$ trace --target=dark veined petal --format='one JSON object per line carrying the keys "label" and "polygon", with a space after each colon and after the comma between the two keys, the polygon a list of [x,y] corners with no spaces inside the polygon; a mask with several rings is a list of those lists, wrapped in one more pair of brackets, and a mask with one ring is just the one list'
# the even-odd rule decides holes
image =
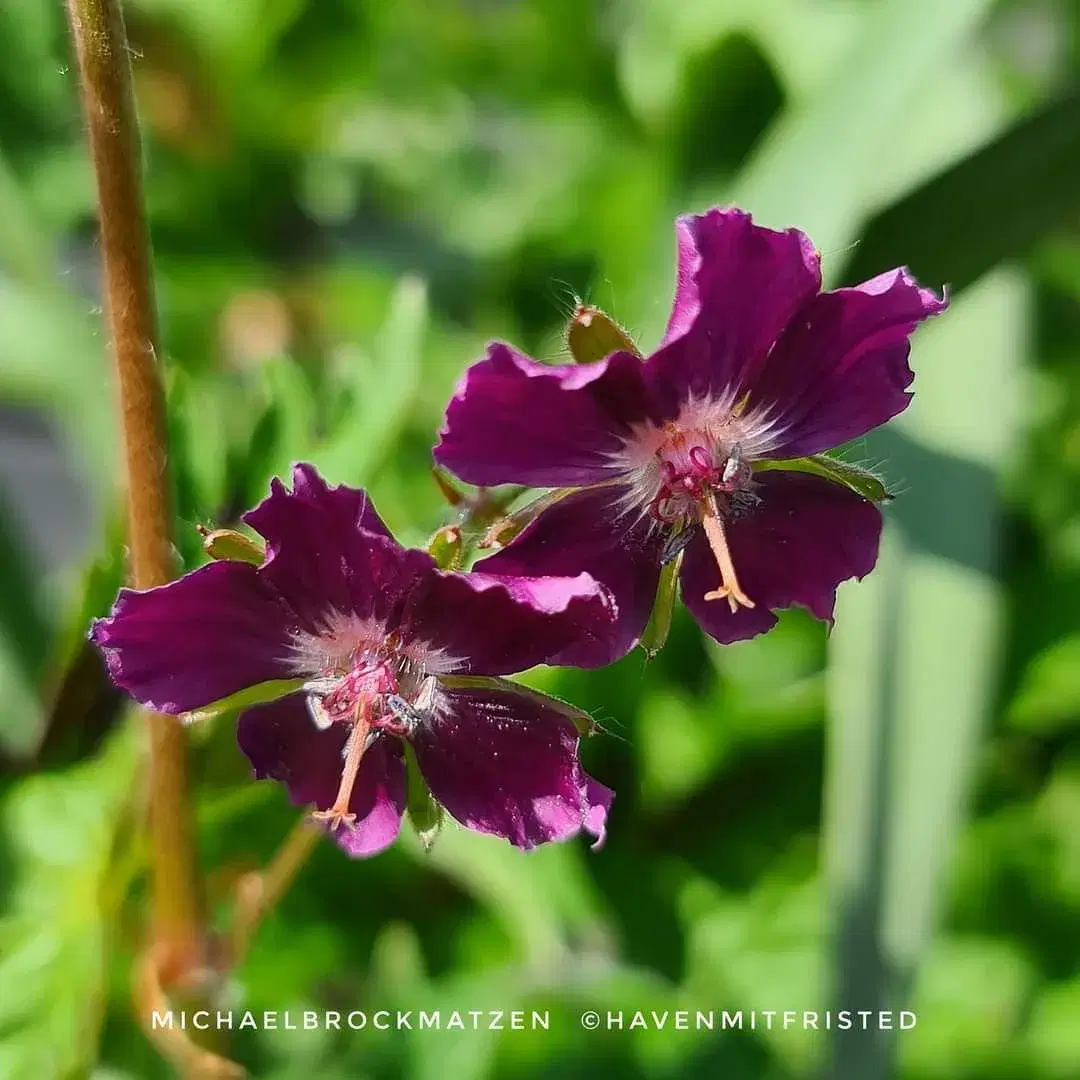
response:
{"label": "dark veined petal", "polygon": [[[299,694],[289,698],[245,711],[239,719],[237,738],[241,749],[253,765],[256,777],[277,780],[286,786],[293,804],[327,810],[333,806],[341,779],[348,728],[338,723],[322,731],[315,727]],[[406,799],[405,767],[401,746],[395,739],[380,734],[372,742],[361,761],[349,806],[357,821],[350,827],[340,826],[330,834],[343,850],[356,857],[373,855],[393,843],[399,832]]]}
{"label": "dark veined petal", "polygon": [[505,549],[476,564],[476,570],[484,573],[529,576],[589,574],[609,591],[615,602],[615,619],[602,637],[582,637],[551,659],[550,663],[593,668],[621,658],[638,642],[651,613],[660,573],[660,537],[650,530],[650,519],[636,509],[626,512],[621,504],[626,492],[620,485],[605,485],[584,490],[560,499],[544,511]]}
{"label": "dark veined petal", "polygon": [[629,353],[616,353],[592,364],[542,365],[503,343],[489,345],[486,357],[469,367],[449,404],[433,458],[467,482],[483,485],[517,483],[540,487],[578,486],[606,479],[616,467],[613,457],[622,447],[621,435],[647,415],[648,408],[642,378],[641,360]]}
{"label": "dark veined petal", "polygon": [[323,506],[327,513],[337,516],[344,528],[360,528],[392,540],[393,536],[377,512],[366,490],[354,488],[343,485],[328,486],[315,467],[305,463],[297,463],[292,467],[293,498],[317,505]]}
{"label": "dark veined petal", "polygon": [[251,564],[236,562],[211,563],[172,583],[145,591],[121,590],[109,617],[94,621],[89,638],[103,653],[112,682],[155,711],[177,714],[194,710],[256,684],[297,674],[290,663],[292,630],[298,625],[294,614]]}
{"label": "dark veined petal", "polygon": [[259,573],[286,599],[311,633],[324,624],[329,611],[385,621],[416,582],[435,565],[426,553],[404,550],[392,539],[364,491],[343,486],[329,487],[311,465],[296,465],[293,472],[293,490],[288,492],[278,479],[272,480],[270,496],[243,517],[245,521],[267,539],[267,558]]}
{"label": "dark veined petal", "polygon": [[821,289],[820,258],[807,236],[795,228],[780,232],[755,225],[748,213],[735,209],[713,209],[704,214],[680,216],[677,223],[678,249],[677,287],[673,309],[661,348],[646,362],[648,384],[670,418],[688,398],[722,398],[737,394],[799,309]]}
{"label": "dark veined petal", "polygon": [[434,796],[458,822],[475,830],[503,837],[525,850],[550,841],[566,839],[586,830],[603,842],[607,811],[613,797],[611,791],[583,773],[578,758],[578,731],[560,710],[545,704],[541,696],[485,687],[440,688],[433,717],[414,731],[412,741],[422,774]]}
{"label": "dark veined petal", "polygon": [[798,457],[819,453],[865,434],[907,408],[912,396],[907,390],[914,378],[908,363],[911,335],[921,321],[946,310],[947,300],[920,286],[905,269],[895,269],[859,285],[822,294],[809,303],[779,340],[751,384],[746,413],[767,410],[779,444],[768,456],[777,458]]}
{"label": "dark veined petal", "polygon": [[795,605],[806,608],[819,619],[832,621],[836,587],[846,579],[864,577],[875,566],[882,523],[881,513],[875,505],[849,489],[811,474],[771,471],[758,475],[760,503],[745,515],[726,525],[727,540],[741,587],[756,606],[733,613],[724,599],[704,600],[705,594],[719,585],[719,571],[703,534],[698,534],[686,549],[681,577],[682,599],[704,630],[722,644],[748,638],[772,628],[777,619],[771,612]]}
{"label": "dark veined petal", "polygon": [[616,608],[608,591],[585,572],[573,577],[504,577],[478,572],[467,574],[437,571],[429,574],[410,598],[401,622],[402,641],[421,643],[450,659],[447,670],[463,673],[498,675],[520,672],[579,648],[604,649],[610,637]]}

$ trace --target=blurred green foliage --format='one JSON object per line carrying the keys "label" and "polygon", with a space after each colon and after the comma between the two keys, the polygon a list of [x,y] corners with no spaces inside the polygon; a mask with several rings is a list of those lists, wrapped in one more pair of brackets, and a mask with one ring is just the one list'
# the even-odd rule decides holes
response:
{"label": "blurred green foliage", "polygon": [[[917,401],[899,422],[851,450],[898,490],[878,572],[843,588],[835,633],[792,611],[767,638],[715,649],[677,607],[667,647],[648,664],[640,652],[603,673],[535,671],[528,681],[593,711],[607,731],[584,748],[590,770],[619,792],[605,851],[571,845],[528,854],[448,826],[428,855],[412,835],[377,860],[352,863],[324,843],[261,931],[228,996],[240,1009],[550,1008],[550,1032],[236,1032],[231,1051],[261,1078],[595,1077],[877,1080],[1063,1080],[1080,1075],[1080,242],[1080,8],[1066,0],[230,0],[132,0],[126,5],[144,133],[175,473],[178,547],[187,567],[202,558],[195,524],[230,525],[294,459],[314,460],[334,481],[366,485],[398,536],[415,544],[452,519],[428,473],[430,445],[455,379],[490,337],[507,337],[545,360],[562,355],[561,327],[576,294],[608,310],[649,346],[671,301],[674,214],[736,199],[769,225],[802,225],[821,247],[834,284],[908,262],[927,285],[954,287],[953,310],[916,338]],[[105,611],[123,573],[117,518],[118,437],[97,306],[93,195],[60,4],[6,0],[0,12],[0,480],[19,479],[8,428],[14,416],[43,416],[97,514],[50,524],[82,535],[80,558],[43,559],[49,537],[13,493],[0,495],[0,1079],[149,1078],[168,1075],[131,1015],[128,979],[146,908],[136,810],[144,770],[137,735],[82,642],[88,619]],[[218,921],[228,917],[228,881],[269,858],[296,818],[278,787],[252,784],[226,716],[193,732],[200,840]],[[824,1009],[829,1006],[915,1008],[917,1028],[882,1039],[788,1031],[583,1031],[581,1009]]]}

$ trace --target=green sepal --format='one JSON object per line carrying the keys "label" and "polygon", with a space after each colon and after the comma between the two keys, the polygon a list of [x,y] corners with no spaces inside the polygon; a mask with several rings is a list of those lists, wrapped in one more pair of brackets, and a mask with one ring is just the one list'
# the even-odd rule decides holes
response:
{"label": "green sepal", "polygon": [[625,351],[639,357],[642,355],[627,330],[600,309],[590,305],[578,304],[566,328],[566,343],[573,360],[580,364],[596,362],[615,352]]}
{"label": "green sepal", "polygon": [[438,466],[432,466],[431,471],[432,478],[446,502],[452,507],[458,507],[466,498],[465,494],[459,487],[450,473]]}
{"label": "green sepal", "polygon": [[680,552],[678,556],[662,566],[658,586],[656,598],[649,621],[643,633],[639,643],[649,661],[653,660],[667,642],[672,622],[674,606],[678,590],[679,573],[684,553]]}
{"label": "green sepal", "polygon": [[240,711],[250,707],[275,701],[302,688],[306,680],[302,677],[289,679],[269,680],[241,690],[207,705],[199,709],[180,714],[180,718],[186,725],[212,719],[222,715]]}
{"label": "green sepal", "polygon": [[231,529],[221,529],[209,530],[202,526],[198,526],[204,552],[216,561],[226,560],[245,562],[258,566],[265,561],[265,549],[252,537]]}
{"label": "green sepal", "polygon": [[514,539],[542,512],[561,499],[577,490],[573,488],[558,488],[539,496],[518,509],[496,519],[488,528],[477,545],[481,550],[498,545],[505,545]]}
{"label": "green sepal", "polygon": [[407,741],[403,741],[406,771],[406,813],[425,851],[430,851],[442,827],[445,815],[444,809],[433,797],[420,771],[413,747]]}
{"label": "green sepal", "polygon": [[871,470],[844,460],[823,454],[785,460],[760,460],[753,463],[754,471],[780,470],[808,473],[842,485],[874,503],[889,501],[893,498],[882,479]]}
{"label": "green sepal", "polygon": [[439,683],[450,689],[485,689],[503,692],[510,692],[526,697],[543,706],[554,710],[572,723],[581,736],[591,736],[599,729],[595,720],[589,713],[567,702],[505,678],[492,676],[443,675],[439,677]]}
{"label": "green sepal", "polygon": [[440,568],[446,570],[456,570],[462,568],[464,557],[464,548],[461,528],[457,525],[447,525],[436,531],[428,541],[427,550]]}

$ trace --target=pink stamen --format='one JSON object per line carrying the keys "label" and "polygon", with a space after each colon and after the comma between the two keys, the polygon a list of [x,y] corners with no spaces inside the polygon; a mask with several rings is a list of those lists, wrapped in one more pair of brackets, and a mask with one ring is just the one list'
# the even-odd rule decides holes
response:
{"label": "pink stamen", "polygon": [[712,457],[703,446],[693,446],[689,452],[689,456],[694,465],[702,472],[709,475],[715,472]]}

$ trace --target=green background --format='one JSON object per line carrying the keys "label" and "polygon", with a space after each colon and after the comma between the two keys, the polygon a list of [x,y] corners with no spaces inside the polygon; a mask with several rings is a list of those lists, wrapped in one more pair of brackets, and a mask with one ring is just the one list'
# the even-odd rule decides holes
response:
{"label": "green background", "polygon": [[[804,227],[822,251],[829,283],[853,282],[906,262],[926,285],[952,288],[951,311],[915,335],[916,402],[898,421],[849,449],[898,488],[877,573],[842,590],[833,634],[799,611],[755,641],[717,649],[679,612],[666,650],[649,665],[640,653],[601,673],[536,671],[528,679],[593,711],[608,730],[583,748],[588,769],[618,791],[605,851],[574,843],[527,854],[449,826],[428,856],[411,835],[374,861],[352,862],[322,843],[228,985],[227,1004],[248,1009],[550,1008],[550,1032],[241,1032],[230,1049],[258,1078],[723,1077],[729,1080],[1067,1080],[1080,1074],[1080,5],[1073,3],[922,0],[134,0],[126,5],[144,136],[177,496],[177,545],[188,567],[200,559],[195,523],[229,524],[295,459],[313,460],[334,481],[368,485],[387,522],[411,544],[452,519],[428,474],[432,438],[453,383],[490,337],[507,337],[543,360],[564,356],[561,329],[577,294],[613,313],[646,349],[657,340],[671,301],[675,214],[734,200],[767,225]],[[62,11],[56,0],[4,0],[0,15],[0,1080],[152,1078],[168,1074],[132,1018],[128,979],[146,915],[142,727],[108,688],[83,641],[89,617],[105,612],[121,577],[119,440],[96,287],[93,193]],[[200,842],[216,923],[227,924],[231,880],[268,859],[297,817],[278,786],[252,783],[228,721],[192,731]],[[917,1009],[918,1026],[894,1039],[801,1032],[583,1031],[578,1013],[597,1010],[900,1008]]]}

